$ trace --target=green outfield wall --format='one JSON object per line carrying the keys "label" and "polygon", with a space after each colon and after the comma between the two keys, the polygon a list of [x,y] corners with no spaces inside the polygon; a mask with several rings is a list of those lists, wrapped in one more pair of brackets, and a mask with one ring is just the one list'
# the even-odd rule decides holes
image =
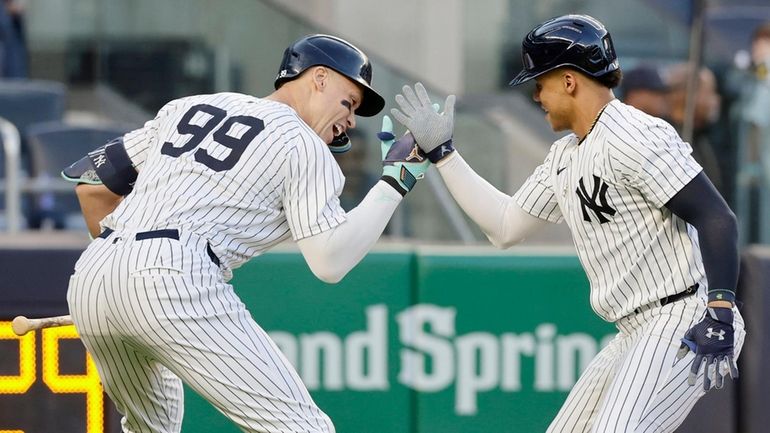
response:
{"label": "green outfield wall", "polygon": [[[598,319],[588,305],[588,284],[576,256],[521,250],[498,253],[491,249],[405,247],[400,252],[372,252],[338,285],[323,284],[312,275],[298,252],[273,252],[257,258],[235,272],[233,284],[259,324],[268,331],[296,367],[320,407],[332,417],[338,433],[377,433],[544,432],[584,366],[614,332],[613,326]],[[66,285],[80,249],[0,249],[0,318],[7,326],[0,340],[0,396],[0,431],[57,432],[99,431],[86,429],[86,392],[58,388],[42,374],[53,365],[64,375],[85,375],[85,350],[77,340],[62,340],[58,356],[48,356],[57,345],[26,345],[10,335],[10,320],[17,315],[40,317],[67,314]],[[766,295],[770,277],[770,248],[753,247],[744,251],[738,297],[749,333],[739,363],[741,378],[725,384],[725,389],[709,393],[696,406],[676,433],[763,433],[767,431],[770,376],[765,366],[770,365],[770,296]],[[238,432],[234,426],[197,395],[187,391],[183,433]],[[105,432],[119,433],[121,420],[109,399],[104,399]],[[31,387],[20,394],[10,389],[27,379]],[[31,339],[43,338],[39,331]]]}
{"label": "green outfield wall", "polygon": [[[453,432],[544,431],[582,369],[613,334],[614,327],[595,316],[588,305],[588,283],[576,257],[556,255],[450,255],[419,251],[371,254],[338,285],[323,284],[313,276],[298,253],[275,253],[260,257],[236,271],[233,284],[259,324],[266,329],[296,367],[319,406],[330,415],[338,432],[407,432],[424,433]],[[183,432],[238,432],[236,428],[188,389]]]}

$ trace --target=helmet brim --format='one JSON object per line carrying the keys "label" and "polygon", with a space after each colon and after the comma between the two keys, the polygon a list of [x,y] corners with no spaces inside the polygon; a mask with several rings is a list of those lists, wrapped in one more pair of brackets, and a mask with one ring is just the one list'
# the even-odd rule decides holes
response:
{"label": "helmet brim", "polygon": [[385,101],[384,98],[368,85],[356,80],[357,83],[362,87],[363,93],[363,98],[360,106],[356,109],[355,114],[362,117],[371,117],[376,115],[381,112],[385,105]]}
{"label": "helmet brim", "polygon": [[532,71],[522,70],[509,82],[509,86],[516,86],[524,83],[537,77],[548,71]]}

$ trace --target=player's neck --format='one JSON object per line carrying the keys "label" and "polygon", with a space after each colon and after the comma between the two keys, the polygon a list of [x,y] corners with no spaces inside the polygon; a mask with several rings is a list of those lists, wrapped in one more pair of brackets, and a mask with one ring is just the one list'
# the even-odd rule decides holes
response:
{"label": "player's neck", "polygon": [[271,100],[277,102],[282,103],[291,107],[294,108],[294,99],[292,96],[291,92],[284,91],[283,89],[278,89],[269,95],[262,98],[263,99]]}
{"label": "player's neck", "polygon": [[604,109],[614,98],[612,91],[608,89],[608,92],[593,98],[591,98],[587,101],[582,101],[575,110],[575,117],[572,130],[582,143],[583,141],[593,128]]}

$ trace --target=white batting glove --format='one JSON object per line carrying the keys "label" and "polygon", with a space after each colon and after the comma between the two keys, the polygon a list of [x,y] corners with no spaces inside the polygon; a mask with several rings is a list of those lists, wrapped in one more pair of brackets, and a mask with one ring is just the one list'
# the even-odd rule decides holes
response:
{"label": "white batting glove", "polygon": [[422,83],[416,83],[413,90],[407,85],[403,86],[401,94],[396,95],[395,100],[401,109],[391,109],[391,113],[396,120],[403,125],[412,133],[420,148],[425,152],[429,154],[443,144],[450,142],[453,132],[455,95],[450,95],[446,98],[443,114],[434,110],[433,105]]}

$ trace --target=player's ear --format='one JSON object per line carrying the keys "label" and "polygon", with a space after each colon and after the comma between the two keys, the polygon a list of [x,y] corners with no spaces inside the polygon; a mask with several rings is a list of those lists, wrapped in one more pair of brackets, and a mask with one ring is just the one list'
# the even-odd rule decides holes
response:
{"label": "player's ear", "polygon": [[313,68],[312,73],[313,82],[316,88],[321,92],[326,87],[330,78],[330,73],[328,68],[321,66],[317,66]]}
{"label": "player's ear", "polygon": [[577,78],[576,73],[568,69],[562,74],[562,83],[566,92],[570,94],[574,93],[577,83]]}

